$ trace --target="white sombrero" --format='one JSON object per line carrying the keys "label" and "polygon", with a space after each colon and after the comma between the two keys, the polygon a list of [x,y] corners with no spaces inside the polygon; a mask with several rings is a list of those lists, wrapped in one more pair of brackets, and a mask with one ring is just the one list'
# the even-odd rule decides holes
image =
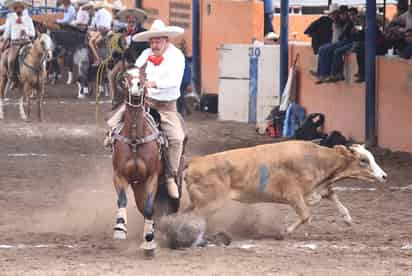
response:
{"label": "white sombrero", "polygon": [[133,9],[126,9],[120,10],[117,16],[120,21],[122,21],[126,22],[128,17],[134,17],[136,18],[138,22],[143,22],[147,17],[147,15],[145,11],[140,9],[135,8]]}
{"label": "white sombrero", "polygon": [[176,37],[183,34],[184,33],[184,29],[180,27],[176,26],[166,26],[163,21],[159,20],[155,20],[149,30],[137,34],[133,36],[133,41],[140,42],[144,42],[148,41],[152,38],[157,37],[166,37],[171,38]]}
{"label": "white sombrero", "polygon": [[82,6],[90,2],[91,1],[85,0],[72,0],[71,2],[73,5]]}
{"label": "white sombrero", "polygon": [[97,1],[93,2],[93,5],[94,9],[106,8],[110,9],[113,8],[113,5],[104,0],[102,1]]}
{"label": "white sombrero", "polygon": [[5,1],[4,6],[9,7],[7,8],[12,9],[16,6],[21,5],[25,7],[26,8],[31,6],[28,2],[21,0],[7,0],[9,1]]}
{"label": "white sombrero", "polygon": [[117,0],[113,2],[112,5],[112,9],[115,10],[119,11],[125,9],[126,7],[122,4],[121,0]]}

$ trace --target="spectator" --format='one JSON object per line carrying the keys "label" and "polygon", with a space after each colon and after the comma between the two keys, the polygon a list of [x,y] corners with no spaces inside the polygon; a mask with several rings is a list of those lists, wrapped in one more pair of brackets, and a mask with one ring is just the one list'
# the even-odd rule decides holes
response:
{"label": "spectator", "polygon": [[401,58],[410,59],[412,58],[412,29],[407,29],[405,33],[405,41],[407,45],[402,50],[400,53]]}
{"label": "spectator", "polygon": [[356,8],[352,8],[348,10],[348,18],[343,18],[346,22],[341,35],[342,36],[340,39],[345,42],[344,44],[334,50],[332,59],[331,70],[331,75],[328,80],[330,82],[335,82],[339,81],[344,80],[343,71],[344,57],[352,48],[355,42],[364,40],[364,37],[362,35],[358,35],[353,22],[358,22],[358,12]]}
{"label": "spectator", "polygon": [[327,16],[323,16],[311,23],[307,29],[303,32],[307,35],[310,36],[312,40],[311,44],[315,55],[317,55],[320,47],[324,45],[332,42],[333,30],[333,22],[336,17],[339,6],[335,3],[331,5],[329,10],[324,12],[329,14]]}
{"label": "spectator", "polygon": [[[365,78],[365,42],[364,37],[365,39],[365,35],[364,31],[359,32],[359,34],[362,38],[363,39],[355,43],[352,50],[356,53],[356,57],[358,65],[358,69],[357,78],[354,82],[359,83],[364,82]],[[385,55],[387,52],[387,47],[384,36],[378,25],[376,30],[377,34],[376,41],[376,55],[380,56],[381,55]]]}
{"label": "spectator", "polygon": [[184,54],[185,58],[185,65],[184,72],[180,88],[180,95],[177,101],[177,108],[178,112],[182,115],[189,114],[189,112],[186,107],[185,98],[186,93],[192,92],[191,91],[191,61],[189,57],[187,56],[186,41],[182,40],[180,47],[183,54]]}
{"label": "spectator", "polygon": [[408,11],[407,11],[395,18],[394,18],[393,22],[394,24],[398,24],[402,26],[399,30],[400,32],[404,32],[407,30],[412,28],[412,1],[411,3],[409,6],[409,7]]}
{"label": "spectator", "polygon": [[272,21],[273,19],[273,1],[271,0],[263,0],[264,4],[264,36],[271,32],[274,32]]}
{"label": "spectator", "polygon": [[351,42],[351,36],[353,29],[353,22],[350,20],[347,6],[341,6],[339,9],[333,36],[339,33],[338,41],[323,45],[319,48],[318,69],[317,67],[318,81],[315,82],[318,84],[328,81],[331,74],[332,64],[333,55],[335,50]]}

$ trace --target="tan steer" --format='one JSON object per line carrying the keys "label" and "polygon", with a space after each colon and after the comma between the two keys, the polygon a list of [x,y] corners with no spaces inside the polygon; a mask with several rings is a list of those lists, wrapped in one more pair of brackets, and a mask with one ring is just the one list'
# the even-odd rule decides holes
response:
{"label": "tan steer", "polygon": [[331,199],[336,205],[345,222],[351,225],[352,219],[347,209],[340,201],[337,195],[332,189],[332,184],[339,180],[346,178],[354,178],[369,181],[386,181],[387,175],[377,164],[373,156],[364,146],[354,145],[348,148],[344,146],[337,146],[333,148],[322,147],[310,142],[295,141],[262,145],[254,147],[228,151],[196,158],[190,162],[185,172],[185,180],[191,201],[191,205],[189,209],[200,215],[207,215],[216,211],[229,199],[247,203],[268,202],[284,203],[292,206],[299,216],[299,220],[287,228],[288,233],[293,232],[296,228],[310,219],[310,211],[308,207],[317,204],[322,197]]}

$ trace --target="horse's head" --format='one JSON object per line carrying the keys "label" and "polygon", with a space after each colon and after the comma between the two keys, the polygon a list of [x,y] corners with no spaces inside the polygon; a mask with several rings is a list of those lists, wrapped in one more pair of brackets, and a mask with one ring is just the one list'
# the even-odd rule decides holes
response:
{"label": "horse's head", "polygon": [[125,87],[128,91],[128,100],[130,104],[137,105],[143,105],[144,103],[144,90],[143,86],[140,81],[140,77],[139,70],[138,68],[132,68],[134,69],[129,69],[124,75],[124,85]]}
{"label": "horse's head", "polygon": [[52,59],[53,55],[54,45],[52,40],[48,34],[44,33],[42,33],[39,37],[37,41],[38,41],[41,51],[45,54],[46,60],[46,61],[50,61]]}

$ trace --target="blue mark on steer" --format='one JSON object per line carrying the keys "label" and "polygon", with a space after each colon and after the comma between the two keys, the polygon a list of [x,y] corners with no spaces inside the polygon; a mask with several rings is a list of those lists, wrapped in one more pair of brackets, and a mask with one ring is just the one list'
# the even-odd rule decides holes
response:
{"label": "blue mark on steer", "polygon": [[265,165],[261,165],[259,168],[259,192],[264,192],[264,191],[266,187],[269,176],[269,170],[267,166]]}

